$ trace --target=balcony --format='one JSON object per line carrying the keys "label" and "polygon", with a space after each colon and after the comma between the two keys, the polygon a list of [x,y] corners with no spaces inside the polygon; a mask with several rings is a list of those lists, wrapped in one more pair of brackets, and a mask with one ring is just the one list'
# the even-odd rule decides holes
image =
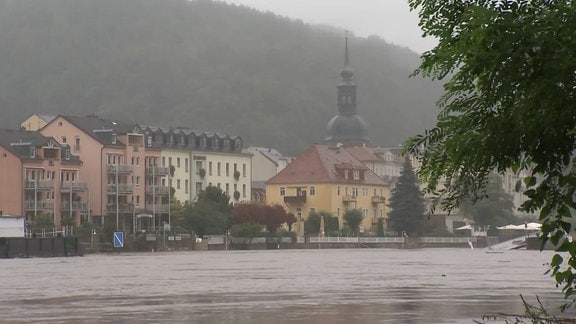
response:
{"label": "balcony", "polygon": [[87,191],[88,189],[88,183],[84,182],[83,182],[66,181],[61,183],[61,187],[60,190],[61,192],[80,191]]}
{"label": "balcony", "polygon": [[25,188],[28,190],[53,190],[55,185],[55,182],[50,180],[44,180],[42,181],[26,181],[25,184]]}
{"label": "balcony", "polygon": [[380,203],[384,204],[386,202],[386,198],[381,196],[374,196],[371,198],[372,204],[380,204]]}
{"label": "balcony", "polygon": [[347,204],[351,202],[356,202],[357,200],[357,196],[349,195],[345,195],[344,197],[343,195],[342,201],[343,199],[343,203]]}
{"label": "balcony", "polygon": [[151,194],[160,195],[168,195],[170,191],[170,188],[166,186],[156,186],[148,185],[146,188],[146,194],[153,195]]}
{"label": "balcony", "polygon": [[170,170],[169,169],[168,167],[155,166],[151,166],[146,168],[146,174],[149,175],[160,176],[164,176],[168,175]]}
{"label": "balcony", "polygon": [[26,200],[25,203],[25,208],[27,211],[42,210],[53,210],[54,208],[54,202],[52,201],[42,201]]}
{"label": "balcony", "polygon": [[84,212],[88,211],[88,205],[87,203],[77,202],[72,202],[72,204],[71,204],[68,202],[63,202],[61,205],[61,211],[79,211]]}
{"label": "balcony", "polygon": [[284,202],[287,204],[302,204],[306,203],[306,193],[307,192],[303,191],[296,194],[298,195],[295,196],[284,196]]}
{"label": "balcony", "polygon": [[118,210],[119,214],[120,213],[132,213],[134,210],[134,206],[133,204],[123,203],[119,203],[118,205],[118,209],[117,208],[116,204],[108,204],[107,207],[107,212],[110,213],[114,213]]}
{"label": "balcony", "polygon": [[154,204],[156,205],[147,206],[156,214],[166,214],[168,213],[170,208],[169,204]]}
{"label": "balcony", "polygon": [[123,174],[128,173],[132,173],[134,170],[134,166],[130,165],[108,165],[107,168],[107,172],[110,173],[121,173]]}
{"label": "balcony", "polygon": [[108,185],[107,189],[107,193],[110,194],[114,194],[118,193],[120,195],[132,194],[134,190],[134,186],[132,185],[126,185],[120,184],[122,185]]}

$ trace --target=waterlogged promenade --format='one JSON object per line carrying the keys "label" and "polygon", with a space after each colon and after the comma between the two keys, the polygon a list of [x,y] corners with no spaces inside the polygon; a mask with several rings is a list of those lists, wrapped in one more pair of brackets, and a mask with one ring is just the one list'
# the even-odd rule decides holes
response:
{"label": "waterlogged promenade", "polygon": [[489,253],[482,249],[450,249],[436,248],[408,250],[386,249],[276,250],[241,251],[222,251],[96,255],[72,258],[0,259],[0,275],[3,279],[0,297],[0,315],[2,323],[48,322],[53,323],[356,323],[471,323],[490,313],[524,313],[519,294],[524,295],[528,301],[535,301],[538,295],[544,304],[552,309],[562,301],[562,296],[550,277],[543,274],[552,252],[518,250]]}

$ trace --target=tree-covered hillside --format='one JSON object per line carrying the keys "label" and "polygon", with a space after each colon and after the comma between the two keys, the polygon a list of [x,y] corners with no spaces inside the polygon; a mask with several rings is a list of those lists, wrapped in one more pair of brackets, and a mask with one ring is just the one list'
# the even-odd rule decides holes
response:
{"label": "tree-covered hillside", "polygon": [[[31,113],[80,115],[95,113],[104,117],[160,126],[184,126],[240,135],[250,144],[275,147],[288,154],[298,153],[311,143],[324,141],[326,123],[336,112],[336,88],[344,58],[344,32],[318,27],[242,7],[204,0],[193,1],[175,0],[1,0],[0,5],[0,127],[14,128]],[[419,78],[409,78],[409,74],[419,65],[418,55],[405,48],[390,45],[377,38],[351,38],[349,42],[351,63],[358,86],[358,111],[368,124],[372,145],[395,145],[433,123],[436,113],[434,105],[441,88]]]}

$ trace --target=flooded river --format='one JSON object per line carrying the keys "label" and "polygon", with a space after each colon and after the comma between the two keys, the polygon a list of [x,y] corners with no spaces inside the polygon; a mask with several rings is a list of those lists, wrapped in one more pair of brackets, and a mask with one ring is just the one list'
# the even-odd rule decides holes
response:
{"label": "flooded river", "polygon": [[524,313],[520,293],[533,303],[538,295],[545,306],[552,308],[562,302],[562,295],[545,271],[552,254],[548,251],[506,251],[491,253],[478,249],[431,249],[409,250],[385,249],[321,249],[311,250],[220,251],[100,255],[70,258],[0,259],[0,323],[286,323],[472,323],[488,313]]}

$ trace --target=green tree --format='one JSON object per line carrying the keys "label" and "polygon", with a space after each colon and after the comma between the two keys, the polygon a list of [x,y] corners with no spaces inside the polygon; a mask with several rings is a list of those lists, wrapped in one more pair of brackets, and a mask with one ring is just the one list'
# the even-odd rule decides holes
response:
{"label": "green tree", "polygon": [[324,217],[324,231],[325,235],[329,236],[333,235],[339,231],[339,227],[338,218],[334,216],[330,213],[326,211],[318,211],[320,212],[312,211],[308,216],[308,217],[304,223],[304,229],[305,235],[309,235],[313,234],[315,235],[319,235],[321,228],[320,230],[321,217]]}
{"label": "green tree", "polygon": [[343,218],[347,227],[351,230],[353,235],[359,235],[359,227],[362,221],[363,216],[362,215],[362,211],[358,209],[349,209],[344,213]]}
{"label": "green tree", "polygon": [[216,187],[210,186],[203,191],[199,193],[197,201],[193,203],[186,204],[178,217],[176,217],[176,225],[181,227],[201,237],[210,234],[224,234],[229,226],[230,213],[232,205],[229,202],[229,197],[220,189]]}
{"label": "green tree", "polygon": [[44,214],[45,213],[40,213],[34,217],[32,222],[32,226],[38,228],[51,228],[55,227],[55,224],[52,215]]}
{"label": "green tree", "polygon": [[[464,199],[477,199],[484,194],[490,172],[502,173],[508,169],[529,173],[520,187],[529,200],[521,206],[528,212],[539,211],[543,227],[542,243],[549,240],[557,246],[556,250],[567,254],[555,254],[551,263],[552,273],[567,297],[574,294],[576,282],[576,243],[566,239],[573,231],[571,224],[576,205],[573,198],[576,188],[576,170],[572,167],[576,129],[576,38],[573,33],[576,26],[576,1],[495,1],[473,0],[467,1],[409,0],[410,7],[419,11],[420,25],[425,34],[438,39],[438,45],[422,56],[422,62],[416,73],[434,79],[445,80],[445,92],[437,104],[441,109],[435,127],[407,142],[408,150],[418,157],[422,166],[419,171],[420,176],[427,184],[427,191],[436,194],[436,202],[447,210],[452,210]],[[445,188],[437,190],[439,180],[444,180]]]}
{"label": "green tree", "polygon": [[61,225],[64,226],[73,226],[77,225],[75,223],[75,219],[68,215],[67,215],[63,217],[62,216]]}
{"label": "green tree", "polygon": [[519,221],[513,213],[514,206],[511,195],[503,191],[501,177],[496,174],[491,174],[485,189],[485,197],[475,202],[468,200],[463,202],[460,206],[460,210],[464,215],[473,219],[476,225],[481,226],[485,226],[489,225],[493,228],[504,225],[510,224]]}
{"label": "green tree", "polygon": [[230,232],[233,237],[240,237],[247,238],[250,244],[254,238],[258,236],[263,235],[262,230],[262,225],[252,222],[247,222],[245,223],[235,224],[230,227]]}
{"label": "green tree", "polygon": [[417,179],[411,164],[410,159],[406,156],[401,173],[391,194],[389,202],[390,211],[389,214],[389,225],[390,229],[399,233],[405,232],[410,235],[419,235],[424,231],[425,223],[425,211],[423,195],[419,187]]}
{"label": "green tree", "polygon": [[379,237],[384,237],[384,223],[383,218],[378,218],[377,226],[376,231],[376,236]]}

